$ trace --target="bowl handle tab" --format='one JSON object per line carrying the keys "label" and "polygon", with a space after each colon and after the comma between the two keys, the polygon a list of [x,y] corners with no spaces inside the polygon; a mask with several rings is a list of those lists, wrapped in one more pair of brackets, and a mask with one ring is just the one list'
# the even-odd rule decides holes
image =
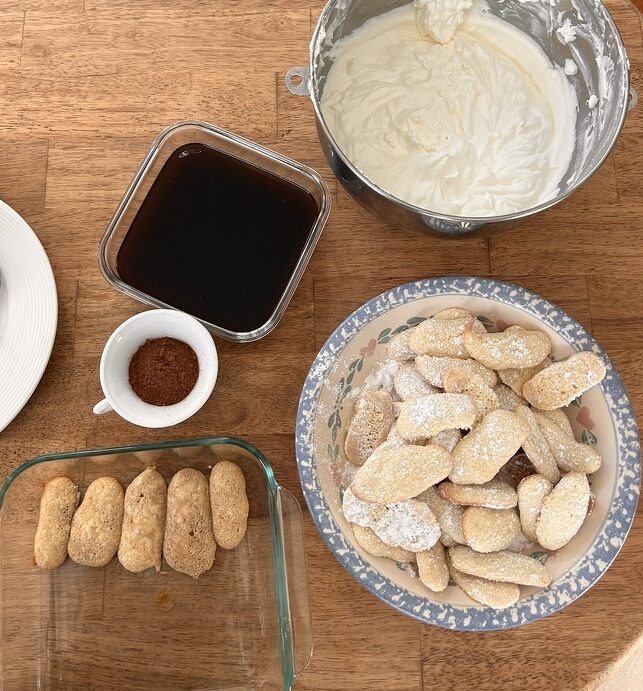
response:
{"label": "bowl handle tab", "polygon": [[298,66],[290,69],[285,76],[285,82],[288,89],[292,94],[300,96],[310,96],[310,89],[309,85],[310,79],[310,71],[308,66]]}
{"label": "bowl handle tab", "polygon": [[636,90],[632,87],[630,87],[629,92],[629,96],[627,108],[628,113],[637,105],[638,101],[638,96]]}

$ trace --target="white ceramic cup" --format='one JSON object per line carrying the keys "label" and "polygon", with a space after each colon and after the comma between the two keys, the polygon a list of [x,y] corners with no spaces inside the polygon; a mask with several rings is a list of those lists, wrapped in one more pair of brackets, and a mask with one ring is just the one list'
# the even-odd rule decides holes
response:
{"label": "white ceramic cup", "polygon": [[[133,316],[118,327],[110,337],[104,348],[100,363],[100,379],[105,398],[94,406],[93,412],[98,415],[112,410],[131,423],[148,428],[157,428],[175,425],[187,419],[197,412],[208,399],[214,389],[218,372],[218,359],[216,347],[210,334],[200,322],[191,316],[179,311],[164,309],[154,309]],[[194,351],[198,358],[199,374],[195,386],[185,399],[173,405],[159,406],[146,403],[135,394],[129,382],[129,366],[132,356],[147,339],[170,337],[186,342]]]}

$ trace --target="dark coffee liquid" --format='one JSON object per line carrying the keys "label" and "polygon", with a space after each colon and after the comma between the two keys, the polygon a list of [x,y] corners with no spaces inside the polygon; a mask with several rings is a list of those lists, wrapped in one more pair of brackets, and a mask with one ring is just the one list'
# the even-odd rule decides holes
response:
{"label": "dark coffee liquid", "polygon": [[252,167],[236,158],[200,144],[191,144],[177,149],[163,166],[126,235],[117,255],[117,269],[122,280],[141,291],[167,304],[231,331],[246,332],[259,328],[270,318],[292,274],[317,217],[318,207],[312,196],[305,190],[272,174]]}

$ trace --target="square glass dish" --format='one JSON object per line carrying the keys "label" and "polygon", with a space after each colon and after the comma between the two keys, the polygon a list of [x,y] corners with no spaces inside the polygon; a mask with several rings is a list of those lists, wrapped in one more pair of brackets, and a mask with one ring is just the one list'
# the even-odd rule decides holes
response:
{"label": "square glass dish", "polygon": [[245,342],[262,338],[276,327],[296,289],[331,211],[328,188],[316,171],[257,144],[203,122],[187,121],[170,126],[157,137],[118,207],[99,245],[99,262],[102,273],[115,288],[151,306],[178,309],[199,319],[211,332],[229,340]]}
{"label": "square glass dish", "polygon": [[[26,461],[9,476],[0,492],[0,688],[78,691],[125,688],[132,691],[155,689],[191,690],[290,689],[296,676],[310,661],[312,641],[301,511],[297,499],[277,484],[270,464],[254,446],[235,438],[211,438],[42,456]],[[124,487],[148,466],[155,466],[168,481],[176,471],[189,466],[205,472],[222,458],[238,463],[245,475],[250,508],[247,536],[235,550],[217,549],[213,568],[196,580],[163,564],[162,570],[134,574],[125,570],[115,557],[106,568],[81,567],[68,559],[58,570],[44,571],[32,566],[33,543],[44,482],[61,475],[69,476],[83,491],[92,480],[104,475],[116,477]]]}

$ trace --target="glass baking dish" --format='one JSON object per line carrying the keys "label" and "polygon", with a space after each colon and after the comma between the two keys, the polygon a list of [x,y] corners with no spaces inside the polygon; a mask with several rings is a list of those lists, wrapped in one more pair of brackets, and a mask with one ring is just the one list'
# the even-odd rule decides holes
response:
{"label": "glass baking dish", "polygon": [[[0,492],[0,689],[133,690],[164,689],[182,690],[291,689],[296,675],[307,666],[313,651],[301,509],[294,496],[277,484],[270,464],[260,452],[247,442],[233,438],[200,439],[42,456],[26,461],[9,476]],[[128,573],[115,558],[106,568],[81,567],[68,559],[60,569],[42,572],[32,564],[33,544],[43,484],[58,475],[67,475],[84,490],[94,478],[111,474],[125,486],[147,466],[154,466],[168,479],[181,468],[192,467],[205,472],[220,459],[234,460],[244,471],[250,505],[247,535],[236,550],[217,549],[214,567],[197,580],[172,570],[164,563],[161,572]]]}
{"label": "glass baking dish", "polygon": [[[116,289],[144,303],[157,307],[174,308],[178,307],[131,285],[120,275],[118,267],[118,254],[126,235],[157,178],[170,157],[181,147],[193,144],[204,145],[229,156],[253,168],[265,171],[311,195],[317,207],[316,217],[288,280],[272,313],[264,323],[248,331],[234,331],[193,314],[213,333],[232,341],[247,342],[260,339],[272,331],[281,319],[298,285],[323,229],[330,211],[330,198],[328,189],[322,178],[312,169],[248,140],[203,122],[185,121],[170,126],[157,137],[112,218],[99,246],[99,265],[104,276]],[[213,257],[213,266],[222,261],[238,264],[239,277],[243,278],[244,256]],[[236,288],[232,287],[230,295],[212,295],[213,300],[232,300]]]}

